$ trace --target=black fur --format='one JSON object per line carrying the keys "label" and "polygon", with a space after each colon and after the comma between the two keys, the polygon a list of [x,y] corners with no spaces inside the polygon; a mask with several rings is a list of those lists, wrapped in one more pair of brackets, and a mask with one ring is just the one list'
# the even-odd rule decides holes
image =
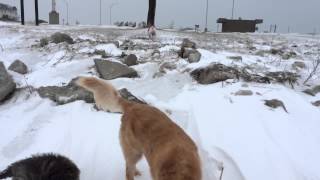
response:
{"label": "black fur", "polygon": [[11,177],[15,180],[79,180],[80,171],[76,165],[69,159],[63,156],[56,154],[42,154],[40,155],[35,155],[29,158],[18,161],[12,164],[5,170],[0,173],[0,179],[8,178]]}

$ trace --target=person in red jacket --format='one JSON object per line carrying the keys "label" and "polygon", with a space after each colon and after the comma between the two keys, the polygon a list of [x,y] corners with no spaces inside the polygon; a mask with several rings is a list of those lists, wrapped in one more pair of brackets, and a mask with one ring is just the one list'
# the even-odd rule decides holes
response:
{"label": "person in red jacket", "polygon": [[149,4],[148,17],[147,21],[148,31],[149,37],[154,37],[156,35],[155,20],[156,3],[156,0],[149,0]]}

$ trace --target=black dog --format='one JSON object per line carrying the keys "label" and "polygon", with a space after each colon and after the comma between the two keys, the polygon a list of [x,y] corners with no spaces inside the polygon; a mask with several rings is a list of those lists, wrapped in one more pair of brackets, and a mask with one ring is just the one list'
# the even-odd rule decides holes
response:
{"label": "black dog", "polygon": [[3,179],[12,177],[13,180],[79,180],[80,171],[76,165],[69,159],[63,156],[56,154],[42,154],[40,155],[35,155],[29,158],[21,160],[12,164],[6,169],[0,173],[0,179]]}

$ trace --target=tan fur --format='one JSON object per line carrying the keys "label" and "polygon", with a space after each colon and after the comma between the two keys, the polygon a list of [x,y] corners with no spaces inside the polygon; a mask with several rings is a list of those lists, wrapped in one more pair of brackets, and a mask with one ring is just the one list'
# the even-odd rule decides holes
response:
{"label": "tan fur", "polygon": [[[95,100],[99,102],[100,106],[104,109],[108,109],[111,107],[122,110],[123,114],[121,121],[120,138],[122,148],[126,162],[126,176],[127,180],[134,180],[134,176],[140,174],[136,168],[136,164],[144,154],[149,164],[153,180],[201,180],[201,172],[200,161],[196,145],[186,133],[162,112],[156,108],[143,104],[139,104],[134,102],[130,102],[122,98],[118,95],[114,95],[115,89],[109,84],[101,80],[94,78],[79,78],[78,84],[93,92],[95,95]],[[106,96],[101,96],[101,94],[109,94]]]}
{"label": "tan fur", "polygon": [[115,90],[113,86],[106,82],[100,79],[89,77],[80,77],[75,82],[77,85],[82,87],[93,93],[96,105],[99,109],[110,112],[121,112],[123,111],[120,105],[119,104],[119,97],[120,97],[119,93]]}

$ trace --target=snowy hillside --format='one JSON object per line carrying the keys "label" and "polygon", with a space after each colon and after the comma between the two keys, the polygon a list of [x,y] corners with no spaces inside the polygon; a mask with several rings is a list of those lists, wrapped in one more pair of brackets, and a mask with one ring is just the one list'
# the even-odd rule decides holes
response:
{"label": "snowy hillside", "polygon": [[[218,180],[223,169],[222,180],[320,180],[319,164],[320,160],[320,107],[316,106],[320,99],[320,89],[315,89],[320,83],[320,70],[316,71],[312,77],[304,84],[320,55],[320,36],[293,34],[286,35],[278,34],[229,34],[217,33],[201,34],[159,30],[155,41],[148,40],[145,29],[116,29],[114,27],[78,26],[24,26],[0,22],[0,59],[17,85],[17,90],[9,99],[0,104],[0,170],[4,169],[10,163],[37,153],[54,152],[62,154],[73,160],[80,167],[82,180],[125,179],[125,163],[120,147],[118,135],[121,115],[94,110],[94,105],[83,101],[77,101],[60,105],[47,98],[41,98],[35,89],[47,86],[65,86],[74,78],[80,75],[91,76],[99,76],[94,60],[103,56],[102,61],[123,62],[123,55],[135,54],[138,58],[138,64],[131,66],[138,74],[137,78],[117,78],[109,81],[118,89],[126,88],[134,95],[165,112],[194,139],[200,150],[204,180]],[[252,74],[260,75],[272,72],[292,72],[299,76],[293,83],[294,88],[287,82],[272,81],[268,83],[262,83],[235,78],[215,83],[200,84],[189,74],[195,69],[207,67],[213,63],[219,63],[228,67],[243,68]],[[186,58],[179,57],[178,52],[184,37],[194,41],[201,58],[199,62],[189,63]],[[49,37],[56,32],[62,32],[70,35],[74,39],[74,44],[45,42],[40,47],[40,39]],[[23,75],[7,69],[17,58],[27,65],[28,73]],[[137,166],[143,173],[137,180],[147,180],[151,179],[147,163],[144,159]],[[265,105],[265,100],[279,99],[285,107],[272,108]],[[314,88],[314,97],[302,91]]]}

